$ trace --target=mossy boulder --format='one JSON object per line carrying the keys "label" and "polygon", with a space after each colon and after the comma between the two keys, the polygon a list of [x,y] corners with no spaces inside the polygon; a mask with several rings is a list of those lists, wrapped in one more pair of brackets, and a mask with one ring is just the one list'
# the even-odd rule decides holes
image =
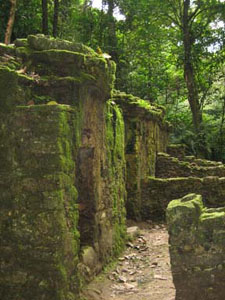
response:
{"label": "mossy boulder", "polygon": [[176,290],[176,300],[210,300],[223,299],[225,291],[224,277],[225,273],[225,256],[223,251],[225,244],[225,231],[223,230],[225,222],[225,207],[221,208],[209,209],[204,207],[201,195],[189,194],[182,198],[170,202],[167,209],[167,221],[169,233],[170,255],[173,279]]}

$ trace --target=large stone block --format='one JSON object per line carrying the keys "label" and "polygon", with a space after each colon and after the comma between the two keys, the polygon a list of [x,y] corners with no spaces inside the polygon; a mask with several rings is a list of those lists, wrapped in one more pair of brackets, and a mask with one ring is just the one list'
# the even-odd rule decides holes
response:
{"label": "large stone block", "polygon": [[176,290],[176,300],[224,300],[225,288],[224,278],[225,274],[225,256],[224,252],[225,242],[225,233],[224,229],[225,219],[225,208],[219,208],[209,209],[203,206],[202,196],[194,194],[190,194],[180,199],[171,201],[168,206],[167,211],[167,221],[168,225],[171,263],[173,279]]}

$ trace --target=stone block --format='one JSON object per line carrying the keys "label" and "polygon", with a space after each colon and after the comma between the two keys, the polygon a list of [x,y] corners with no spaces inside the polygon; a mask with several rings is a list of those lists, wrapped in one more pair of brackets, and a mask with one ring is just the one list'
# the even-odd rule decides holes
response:
{"label": "stone block", "polygon": [[171,201],[168,206],[167,211],[167,221],[169,233],[170,254],[173,279],[176,290],[176,300],[221,300],[224,298],[225,290],[224,278],[225,274],[225,255],[223,250],[225,246],[225,233],[224,229],[225,219],[225,208],[207,208],[203,206],[201,195],[191,194],[180,199]]}

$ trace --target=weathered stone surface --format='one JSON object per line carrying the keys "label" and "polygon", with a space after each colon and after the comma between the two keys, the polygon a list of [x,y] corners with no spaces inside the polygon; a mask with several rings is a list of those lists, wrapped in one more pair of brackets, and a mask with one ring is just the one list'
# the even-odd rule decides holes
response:
{"label": "weathered stone surface", "polygon": [[[125,180],[126,169],[124,145],[124,122],[120,109],[109,100],[115,74],[115,63],[97,55],[94,51],[84,46],[47,38],[43,36],[32,36],[24,40],[18,40],[13,48],[1,47],[0,56],[0,98],[1,125],[0,140],[0,188],[2,197],[0,203],[2,207],[0,221],[3,229],[1,238],[6,239],[0,277],[2,289],[1,299],[7,299],[6,289],[10,294],[10,299],[29,299],[34,285],[32,299],[73,299],[78,298],[79,282],[82,276],[77,270],[82,270],[78,257],[80,245],[92,249],[95,254],[92,263],[87,258],[82,262],[89,274],[84,279],[90,280],[113,256],[118,255],[124,246],[126,233],[125,218],[125,203],[126,199]],[[4,59],[4,55],[9,49],[19,65],[11,66],[11,61]],[[15,241],[21,237],[19,256],[13,259],[13,250]],[[22,251],[29,258],[22,269]],[[17,229],[14,240],[7,237],[12,235],[14,223]],[[39,269],[43,268],[43,276],[35,271],[36,265]],[[23,281],[19,282],[16,274],[21,272]],[[47,258],[42,264],[42,256]],[[8,268],[7,260],[12,260]],[[78,224],[78,210],[80,215]],[[52,258],[48,260],[51,252]],[[32,252],[36,253],[34,258]]]}
{"label": "weathered stone surface", "polygon": [[186,177],[201,177],[212,176],[225,177],[225,167],[222,163],[210,162],[206,160],[201,159],[195,159],[194,157],[188,161],[184,159],[185,160],[180,160],[165,153],[157,153],[156,172],[156,177],[163,178]]}
{"label": "weathered stone surface", "polygon": [[125,168],[124,145],[124,125],[122,116],[119,108],[109,102],[105,106],[98,101],[94,103],[87,100],[84,107],[84,128],[82,132],[82,145],[79,150],[78,162],[79,172],[78,181],[79,201],[81,206],[80,215],[81,245],[92,245],[97,253],[102,264],[104,264],[112,254],[118,255],[124,246],[124,240],[126,231],[125,226],[125,202],[126,198],[125,183]]}
{"label": "weathered stone surface", "polygon": [[142,181],[141,185],[141,189],[142,209],[141,211],[143,219],[150,219],[161,220],[165,218],[165,211],[168,204],[171,200],[182,197],[191,192],[192,191],[197,193],[200,192],[203,186],[203,180],[199,178],[190,177],[182,178],[170,178],[166,179],[150,177],[147,179]]}
{"label": "weathered stone surface", "polygon": [[19,39],[15,41],[15,45],[18,47],[23,46],[27,46],[27,45],[31,48],[38,51],[54,49],[61,50],[65,50],[79,53],[83,53],[92,56],[97,56],[97,53],[92,49],[82,44],[78,43],[74,43],[69,41],[51,38],[45,36],[41,34],[37,34],[39,35],[30,35],[27,40],[25,39]]}
{"label": "weathered stone surface", "polygon": [[0,299],[77,299],[78,280],[77,269],[79,245],[77,225],[78,221],[77,198],[77,192],[74,185],[75,167],[73,156],[73,152],[76,148],[73,130],[69,125],[73,121],[74,113],[72,109],[64,105],[51,107],[45,105],[41,106],[20,107],[12,112],[1,117],[1,137],[0,154],[1,158],[0,187],[1,193],[0,210],[1,242],[0,249],[1,253],[0,264]]}
{"label": "weathered stone surface", "polygon": [[79,289],[83,281],[92,279],[110,259],[120,253],[124,246],[126,235],[125,219],[126,215],[125,202],[129,211],[129,216],[140,217],[140,196],[141,180],[155,173],[156,151],[165,151],[168,135],[168,124],[163,121],[164,111],[161,107],[151,105],[146,101],[123,94],[111,95],[115,77],[115,63],[102,57],[89,48],[81,45],[37,35],[16,41],[14,46],[0,46],[0,128],[0,209],[1,243],[0,286],[0,298],[13,300],[20,299],[73,300],[78,299]]}
{"label": "weathered stone surface", "polygon": [[167,153],[171,156],[182,160],[185,157],[186,153],[186,146],[183,144],[169,144],[166,149],[166,153]]}
{"label": "weathered stone surface", "polygon": [[164,111],[162,107],[152,105],[147,101],[141,99],[124,93],[115,93],[112,100],[121,107],[124,116],[125,126],[125,146],[127,175],[126,179],[127,199],[127,203],[126,205],[128,218],[139,219],[141,218],[141,207],[142,203],[141,198],[141,181],[149,176],[154,176],[155,174],[156,153],[159,151],[165,151],[168,138],[169,124],[163,120],[164,115]]}
{"label": "weathered stone surface", "polygon": [[223,165],[222,162],[215,161],[211,161],[204,159],[197,158],[194,156],[184,156],[183,159],[185,161],[187,161],[191,163],[194,163],[195,165],[208,167],[217,166],[221,166]]}
{"label": "weathered stone surface", "polygon": [[173,278],[176,290],[176,300],[220,300],[224,299],[225,289],[224,279],[225,273],[225,268],[224,264],[225,258],[224,250],[225,244],[225,232],[223,229],[225,222],[225,208],[206,209],[203,205],[202,196],[194,194],[190,194],[180,199],[171,201],[168,206],[167,211],[167,219],[169,234],[170,253]]}
{"label": "weathered stone surface", "polygon": [[218,207],[225,206],[225,177],[208,176],[203,178],[193,177],[167,178],[169,179],[151,177],[141,182],[141,205],[142,209],[141,211],[142,219],[151,219],[160,220],[164,219],[165,215],[165,211],[168,204],[171,200],[182,197],[191,192],[198,193],[203,195],[204,203],[209,207]]}

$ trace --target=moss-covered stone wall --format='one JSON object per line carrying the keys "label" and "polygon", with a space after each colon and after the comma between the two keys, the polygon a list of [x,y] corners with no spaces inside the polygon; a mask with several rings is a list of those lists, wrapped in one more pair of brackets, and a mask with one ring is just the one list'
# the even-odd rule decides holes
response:
{"label": "moss-covered stone wall", "polygon": [[211,209],[204,207],[201,195],[190,194],[180,199],[171,201],[168,206],[167,211],[167,220],[169,233],[170,255],[173,279],[176,290],[176,300],[221,300],[224,298],[225,290],[224,275],[225,277],[225,256],[224,252],[225,242],[225,232],[224,228],[225,220],[225,207]]}
{"label": "moss-covered stone wall", "polygon": [[7,46],[0,44],[0,161],[1,165],[0,180],[0,208],[1,261],[0,268],[1,299],[43,299],[74,300],[79,298],[79,290],[83,283],[92,279],[113,256],[117,256],[124,247],[126,235],[126,207],[129,216],[138,219],[141,215],[141,181],[155,174],[156,152],[165,151],[168,137],[168,125],[164,120],[164,111],[162,107],[153,105],[146,101],[116,91],[112,92],[115,74],[115,63],[83,45],[37,35],[15,41],[15,45]]}
{"label": "moss-covered stone wall", "polygon": [[149,176],[155,176],[155,169],[157,152],[165,151],[168,141],[169,124],[164,121],[164,111],[162,107],[150,104],[150,102],[141,99],[124,93],[117,93],[115,92],[113,96],[113,100],[122,110],[124,116],[125,126],[125,152],[127,172],[126,182],[127,196],[127,205],[126,205],[128,217],[134,219],[141,219],[142,202],[141,197],[141,181],[145,179]]}
{"label": "moss-covered stone wall", "polygon": [[182,144],[169,144],[168,146],[167,144],[166,153],[167,153],[171,156],[177,158],[181,160],[183,160],[186,154],[186,145]]}
{"label": "moss-covered stone wall", "polygon": [[77,229],[78,218],[77,197],[77,191],[75,187],[75,173],[74,152],[76,148],[76,139],[74,135],[75,115],[73,109],[65,105],[55,106],[20,106],[10,113],[1,114],[0,155],[0,188],[1,192],[0,211],[0,253],[0,299],[76,299],[79,283],[77,269],[79,246],[79,233]]}
{"label": "moss-covered stone wall", "polygon": [[[86,103],[84,116],[85,129],[82,133],[82,145],[79,149],[78,169],[79,168],[78,182],[80,213],[80,220],[79,225],[81,234],[82,256],[83,265],[81,267],[82,272],[87,279],[101,270],[102,266],[114,256],[118,255],[124,247],[126,227],[125,226],[126,215],[125,210],[126,193],[125,186],[125,170],[126,166],[124,152],[124,121],[120,109],[109,101],[103,105],[99,102],[93,103]],[[96,260],[97,256],[100,259]]]}
{"label": "moss-covered stone wall", "polygon": [[26,299],[77,299],[80,286],[86,281],[92,279],[113,256],[117,256],[124,247],[126,231],[125,223],[126,215],[125,209],[126,195],[125,129],[122,112],[114,102],[110,101],[115,73],[115,63],[98,55],[91,49],[82,45],[48,38],[39,35],[16,41],[14,46],[0,45],[0,103],[1,123],[0,142],[1,180],[0,184],[2,195],[0,199],[1,211],[0,219],[1,225],[1,265],[0,269],[1,299]]}
{"label": "moss-covered stone wall", "polygon": [[168,204],[171,200],[182,197],[191,192],[201,194],[203,197],[205,205],[209,207],[218,207],[225,206],[225,177],[208,176],[203,178],[193,177],[189,177],[167,178],[169,179],[151,177],[146,180],[142,180],[141,193],[142,205],[141,214],[143,219],[161,219],[161,220],[165,218],[165,211]]}
{"label": "moss-covered stone wall", "polygon": [[200,178],[208,176],[212,176],[225,177],[225,166],[221,163],[213,164],[205,160],[197,160],[194,158],[188,161],[188,159],[184,157],[184,160],[180,160],[165,153],[157,153],[156,172],[156,177],[163,178],[186,177],[200,177]]}

